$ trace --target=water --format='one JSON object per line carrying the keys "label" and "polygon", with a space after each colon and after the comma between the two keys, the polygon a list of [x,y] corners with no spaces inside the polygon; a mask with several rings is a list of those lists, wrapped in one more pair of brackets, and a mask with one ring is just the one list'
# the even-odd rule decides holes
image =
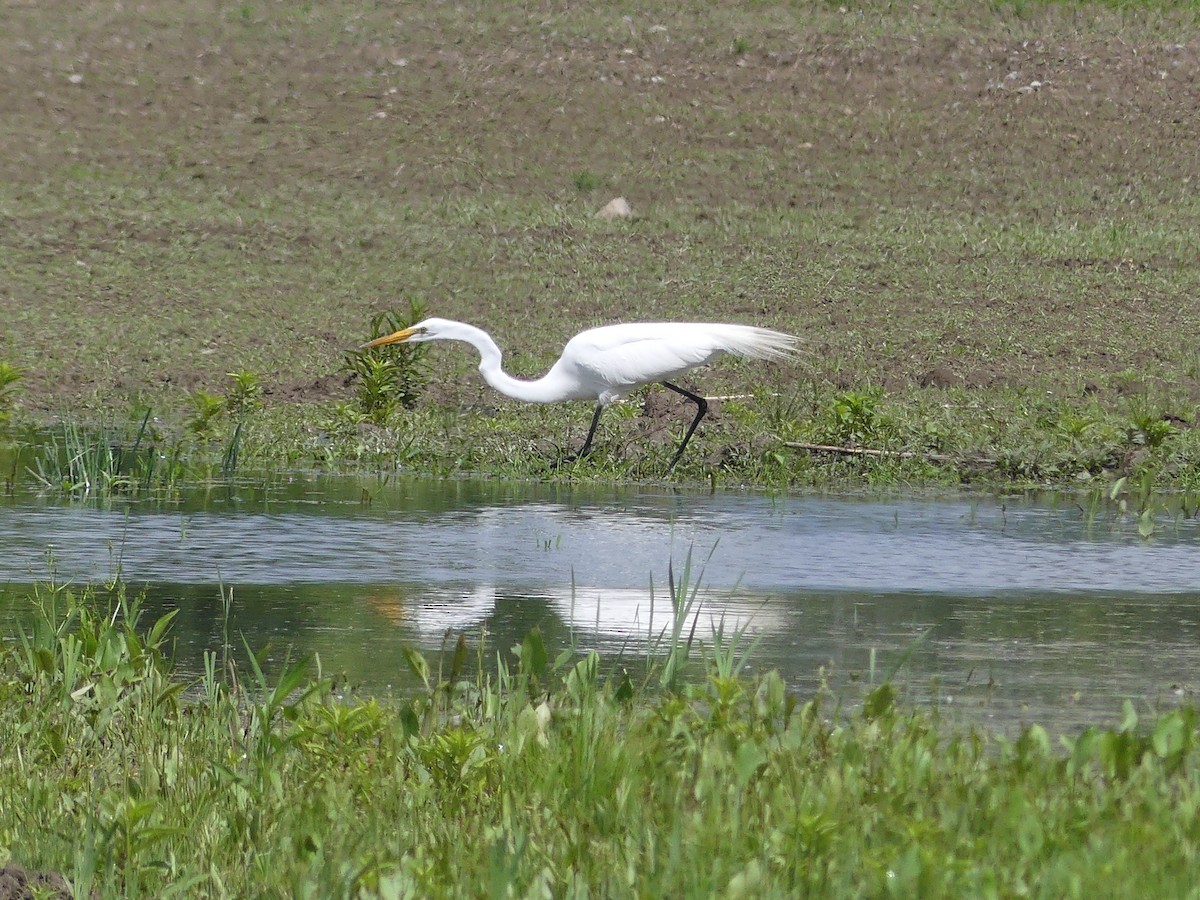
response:
{"label": "water", "polygon": [[1059,730],[1117,721],[1125,698],[1143,712],[1191,698],[1200,654],[1200,529],[1193,519],[1163,517],[1150,541],[1139,538],[1135,520],[1107,511],[1092,514],[1071,502],[882,500],[562,487],[471,481],[384,481],[295,477],[278,483],[192,493],[175,504],[75,505],[12,497],[0,510],[0,622],[28,615],[30,586],[50,580],[101,583],[117,578],[146,591],[152,614],[177,607],[178,666],[198,673],[203,651],[222,644],[222,588],[233,593],[233,629],[276,656],[318,652],[325,670],[344,672],[367,690],[386,693],[408,686],[400,648],[407,645],[435,652],[450,634],[489,632],[493,648],[508,648],[537,624],[554,648],[573,644],[639,664],[670,619],[669,572],[699,586],[698,638],[742,627],[759,642],[752,658],[756,668],[778,668],[796,692],[809,695],[823,683],[851,700],[869,680],[892,672],[913,702],[937,704],[944,713],[1004,730],[1032,720]]}

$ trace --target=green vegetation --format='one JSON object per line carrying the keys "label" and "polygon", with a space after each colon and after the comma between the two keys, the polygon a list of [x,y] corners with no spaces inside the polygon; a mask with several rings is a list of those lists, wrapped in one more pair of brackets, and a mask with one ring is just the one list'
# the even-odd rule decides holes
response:
{"label": "green vegetation", "polygon": [[572,181],[577,190],[581,192],[589,192],[594,190],[600,186],[601,182],[599,177],[590,171],[584,170],[575,174]]}
{"label": "green vegetation", "polygon": [[228,373],[228,377],[232,379],[233,383],[225,400],[225,405],[233,416],[240,420],[256,410],[261,405],[263,390],[261,380],[256,373],[245,371]]}
{"label": "green vegetation", "polygon": [[1196,710],[1185,707],[1143,724],[1128,706],[1120,728],[1088,730],[1056,747],[1037,725],[1011,741],[957,729],[933,713],[901,710],[888,683],[873,688],[858,709],[841,709],[826,696],[795,698],[773,672],[751,679],[738,675],[744,650],[735,634],[709,648],[687,647],[685,626],[666,649],[691,657],[679,678],[666,665],[552,650],[535,630],[511,652],[459,642],[438,661],[407,654],[425,687],[401,701],[361,700],[299,662],[268,678],[253,655],[236,665],[228,636],[196,685],[179,681],[167,660],[171,616],[143,625],[137,602],[118,590],[112,607],[62,588],[44,588],[35,597],[40,616],[19,640],[0,649],[0,740],[14,751],[0,773],[0,860],[67,877],[78,895],[351,896],[799,896],[1183,896],[1194,888],[1194,859],[1200,848],[1200,762]]}
{"label": "green vegetation", "polygon": [[221,398],[198,390],[189,397],[193,412],[182,430],[164,428],[148,408],[126,423],[113,420],[103,425],[84,425],[77,418],[68,418],[56,428],[43,432],[26,433],[19,442],[27,452],[29,463],[21,469],[22,454],[14,454],[14,469],[7,483],[10,492],[19,480],[31,480],[41,489],[80,498],[116,496],[168,497],[189,483],[231,479],[238,473],[245,434],[260,404],[257,375],[236,372],[230,392]]}
{"label": "green vegetation", "polygon": [[828,443],[851,446],[878,446],[888,423],[879,419],[878,406],[883,391],[874,389],[842,392],[834,396],[829,406],[825,428],[817,435]]}
{"label": "green vegetation", "polygon": [[[398,470],[428,474],[478,473],[510,477],[650,481],[661,479],[674,446],[660,436],[679,439],[689,414],[672,401],[620,406],[602,424],[592,458],[557,470],[552,464],[580,443],[587,426],[587,413],[573,405],[515,408],[502,412],[490,407],[454,410],[424,400],[425,364],[420,358],[410,361],[383,349],[348,355],[345,372],[356,385],[354,400],[309,409],[303,419],[254,397],[239,398],[237,384],[224,396],[196,390],[188,398],[189,411],[174,422],[136,406],[124,418],[71,415],[49,431],[9,430],[13,439],[30,447],[32,462],[13,471],[11,478],[70,493],[168,489],[184,480],[199,481],[247,470],[278,471],[289,467]],[[1027,393],[1020,397],[1021,417],[1013,418],[960,391],[946,402],[902,402],[877,387],[776,398],[762,394],[726,400],[701,430],[702,437],[680,463],[688,477],[734,484],[751,482],[770,487],[927,485],[1048,486],[1105,495],[1134,483],[1143,491],[1200,491],[1200,430],[1176,424],[1179,417],[1137,402],[1113,413],[1096,404],[1077,407]],[[844,447],[845,454],[811,448]],[[876,455],[851,455],[857,448]]]}
{"label": "green vegetation", "polygon": [[187,430],[199,437],[203,438],[211,435],[219,418],[227,409],[224,398],[214,395],[202,390],[197,390],[190,395],[189,399],[192,409],[192,414],[186,423]]}
{"label": "green vegetation", "polygon": [[181,480],[184,473],[182,445],[178,445],[169,453],[165,452],[157,439],[147,410],[131,439],[121,429],[84,430],[77,422],[68,421],[55,431],[49,433],[39,445],[28,474],[44,489],[80,497],[143,493],[172,486]]}
{"label": "green vegetation", "polygon": [[11,409],[16,391],[16,384],[21,378],[21,371],[7,362],[0,361],[0,425],[6,424],[11,414]]}
{"label": "green vegetation", "polygon": [[[75,498],[158,494],[253,467],[358,467],[532,478],[658,480],[688,419],[682,403],[647,392],[606,418],[588,461],[550,470],[587,429],[587,406],[524,407],[491,394],[466,347],[351,349],[428,313],[477,322],[495,334],[515,375],[541,374],[571,334],[602,321],[715,319],[758,323],[804,336],[810,352],[789,368],[729,361],[685,384],[717,399],[676,476],[765,486],[1034,485],[1081,487],[1090,512],[1112,504],[1149,539],[1171,488],[1190,516],[1200,487],[1200,202],[1192,123],[1200,101],[1195,2],[824,4],[480,4],[474,5],[329,3],[149,4],[9,4],[0,10],[6,94],[0,176],[0,426],[15,450],[5,489],[23,480]],[[147,624],[118,584],[114,604],[52,586],[34,598],[39,618],[17,641],[0,642],[0,861],[67,877],[78,896],[689,896],[1179,896],[1193,893],[1200,842],[1200,757],[1194,708],[1070,736],[1057,745],[1035,724],[1011,742],[898,706],[889,684],[872,685],[861,705],[790,694],[777,674],[744,677],[745,635],[720,631],[711,646],[690,641],[686,576],[658,656],[614,660],[547,646],[536,630],[512,649],[458,641],[439,661],[405,655],[422,689],[395,701],[360,699],[314,664],[287,662],[276,671],[228,635],[195,684],[171,670],[170,617]],[[601,189],[629,198],[636,217],[600,222]]]}
{"label": "green vegetation", "polygon": [[[413,408],[428,379],[424,363],[428,348],[420,344],[400,344],[355,351],[346,355],[345,368],[356,383],[357,410],[343,405],[338,411],[354,420],[360,414],[376,424],[384,424],[400,410]],[[401,330],[427,317],[427,308],[421,301],[411,300],[406,314],[394,309],[371,318],[369,340]]]}

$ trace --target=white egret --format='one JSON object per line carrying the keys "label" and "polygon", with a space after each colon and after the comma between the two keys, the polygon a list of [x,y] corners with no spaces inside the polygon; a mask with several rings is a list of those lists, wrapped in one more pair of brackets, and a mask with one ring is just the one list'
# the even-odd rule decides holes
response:
{"label": "white egret", "polygon": [[361,345],[365,349],[396,343],[453,340],[469,343],[480,353],[479,371],[490,386],[509,397],[535,404],[574,400],[591,400],[597,403],[587,436],[579,453],[568,460],[588,455],[602,410],[641,385],[657,382],[695,402],[698,410],[667,471],[675,466],[708,408],[707,400],[667,380],[714,361],[723,353],[749,358],[780,361],[792,358],[798,350],[799,338],[784,333],[746,325],[706,323],[632,323],[611,325],[585,330],[568,341],[559,359],[542,378],[528,381],[514,378],[501,369],[502,353],[493,339],[481,328],[451,320],[432,318]]}

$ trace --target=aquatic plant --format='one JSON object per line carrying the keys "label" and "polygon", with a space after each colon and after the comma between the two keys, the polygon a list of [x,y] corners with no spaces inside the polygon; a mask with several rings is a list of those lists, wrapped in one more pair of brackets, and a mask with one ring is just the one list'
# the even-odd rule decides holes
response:
{"label": "aquatic plant", "polygon": [[[185,483],[207,482],[218,476],[226,481],[236,476],[243,462],[249,418],[239,417],[220,442],[221,429],[215,424],[191,423],[188,436],[173,436],[156,425],[149,409],[142,411],[140,419],[131,424],[86,425],[74,418],[66,418],[56,430],[38,434],[30,443],[25,473],[45,490],[82,498],[161,494],[178,490]],[[220,415],[225,401],[200,393],[192,396],[208,413],[217,403],[216,414]]]}
{"label": "aquatic plant", "polygon": [[[198,389],[188,396],[194,413],[186,423],[187,430],[202,441],[211,442],[220,435],[222,425],[227,425],[226,417],[232,417],[232,428],[228,432],[220,457],[220,474],[225,479],[233,478],[239,468],[245,433],[253,413],[260,409],[263,389],[258,375],[243,371],[228,374],[234,383],[225,395],[217,396]],[[192,463],[200,463],[203,453],[192,453]]]}
{"label": "aquatic plant", "polygon": [[180,447],[165,448],[151,426],[151,411],[146,409],[133,435],[113,426],[87,429],[74,419],[66,419],[57,431],[49,433],[36,449],[29,472],[43,488],[82,497],[136,492],[177,485],[184,470]]}
{"label": "aquatic plant", "polygon": [[[692,578],[692,548],[689,549],[677,579],[673,559],[668,565],[668,587],[671,606],[671,620],[655,637],[653,617],[653,584],[651,584],[651,597],[649,630],[652,638],[647,647],[647,666],[652,668],[651,660],[659,656],[664,657],[659,682],[666,689],[676,689],[684,675],[684,670],[692,651],[702,603],[699,599],[699,590],[703,574],[703,565],[696,578]],[[716,548],[715,543],[708,555],[709,560]]]}

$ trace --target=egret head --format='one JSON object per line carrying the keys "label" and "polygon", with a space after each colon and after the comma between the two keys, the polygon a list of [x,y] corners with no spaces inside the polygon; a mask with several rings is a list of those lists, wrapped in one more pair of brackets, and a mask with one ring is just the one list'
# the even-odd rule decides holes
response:
{"label": "egret head", "polygon": [[397,343],[415,343],[438,339],[444,339],[451,336],[447,333],[447,327],[457,324],[444,319],[430,318],[409,327],[375,339],[359,346],[358,350],[362,350]]}

